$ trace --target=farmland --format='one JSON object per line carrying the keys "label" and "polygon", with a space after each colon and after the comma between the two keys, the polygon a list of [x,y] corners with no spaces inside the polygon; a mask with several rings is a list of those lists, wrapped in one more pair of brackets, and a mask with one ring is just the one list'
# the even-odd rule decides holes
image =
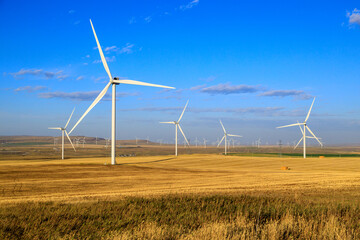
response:
{"label": "farmland", "polygon": [[[178,158],[170,154],[174,151],[172,146],[138,145],[128,144],[118,149],[118,165],[114,166],[109,165],[108,151],[103,145],[87,144],[75,153],[66,145],[66,160],[59,160],[59,152],[49,145],[8,145],[0,156],[0,215],[3,220],[0,226],[0,235],[3,239],[26,238],[62,238],[149,239],[209,239],[214,238],[255,239],[319,238],[328,239],[352,239],[360,237],[360,192],[360,161],[358,148],[328,149],[310,149],[314,156],[306,159],[296,156],[277,155],[275,147],[256,149],[243,147],[235,148],[230,156],[221,155],[221,149],[213,148],[196,148],[182,149]],[[290,170],[282,171],[281,166],[287,166]],[[291,153],[291,149],[283,149],[283,153]],[[319,158],[317,154],[323,154],[325,158]]]}

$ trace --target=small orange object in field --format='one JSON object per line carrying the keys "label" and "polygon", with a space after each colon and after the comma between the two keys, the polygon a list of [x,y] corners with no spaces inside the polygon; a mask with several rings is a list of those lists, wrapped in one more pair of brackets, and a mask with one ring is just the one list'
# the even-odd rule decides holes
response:
{"label": "small orange object in field", "polygon": [[283,166],[282,165],[281,170],[290,170],[290,168],[286,166]]}
{"label": "small orange object in field", "polygon": [[325,156],[319,156],[319,158],[325,158]]}

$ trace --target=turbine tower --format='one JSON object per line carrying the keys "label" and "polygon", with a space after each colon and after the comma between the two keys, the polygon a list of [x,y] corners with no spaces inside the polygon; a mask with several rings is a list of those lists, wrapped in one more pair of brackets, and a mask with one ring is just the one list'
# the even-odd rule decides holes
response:
{"label": "turbine tower", "polygon": [[111,120],[112,118],[111,125],[111,164],[114,165],[116,164],[115,152],[116,148],[116,91],[116,85],[123,84],[139,85],[166,88],[174,89],[175,88],[161,85],[153,84],[132,80],[120,80],[116,77],[113,78],[111,74],[104,55],[99,42],[94,28],[90,18],[90,22],[93,32],[97,45],[101,59],[101,60],[109,78],[109,81],[105,87],[100,93],[74,126],[69,133],[70,134],[94,106],[103,98],[110,86],[112,86],[112,115]]}
{"label": "turbine tower", "polygon": [[76,150],[74,146],[73,143],[72,143],[68,133],[67,133],[66,129],[70,121],[72,116],[75,109],[76,108],[74,108],[65,126],[66,127],[50,127],[47,129],[52,129],[61,130],[62,132],[62,161],[64,158],[64,133],[65,133],[73,148],[75,152]]}
{"label": "turbine tower", "polygon": [[223,124],[222,123],[220,119],[220,123],[222,127],[224,132],[224,136],[223,137],[218,144],[217,146],[218,148],[224,139],[225,139],[225,155],[227,155],[227,147],[228,149],[227,140],[227,136],[238,137],[243,137],[239,135],[229,134],[227,133],[225,129]]}
{"label": "turbine tower", "polygon": [[178,132],[178,127],[181,132],[187,144],[190,145],[181,127],[179,123],[182,118],[183,115],[185,111],[188,104],[189,100],[188,100],[182,112],[182,113],[179,118],[178,121],[166,122],[161,122],[159,123],[168,124],[174,124],[175,126],[175,156],[178,156],[178,136],[177,138]]}
{"label": "turbine tower", "polygon": [[[323,144],[321,142],[310,129],[307,125],[307,120],[308,120],[315,100],[315,98],[314,98],[310,108],[304,122],[302,123],[296,122],[298,123],[282,126],[276,128],[282,128],[294,126],[299,126],[300,129],[302,133],[302,137],[299,141],[295,147],[296,148],[302,140],[303,142],[303,157],[306,158],[306,138],[314,138],[318,141],[321,146],[323,146]],[[313,137],[306,136],[306,131],[307,129],[312,136]],[[303,128],[301,127],[302,125],[303,127]]]}

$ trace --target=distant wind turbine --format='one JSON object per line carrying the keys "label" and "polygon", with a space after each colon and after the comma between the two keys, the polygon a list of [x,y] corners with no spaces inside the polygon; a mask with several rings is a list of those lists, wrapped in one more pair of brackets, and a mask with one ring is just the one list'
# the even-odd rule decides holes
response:
{"label": "distant wind turbine", "polygon": [[207,141],[204,137],[203,140],[204,148],[206,148],[206,145]]}
{"label": "distant wind turbine", "polygon": [[[302,137],[296,145],[295,148],[298,146],[301,141],[303,141],[303,157],[306,158],[306,138],[314,138],[318,141],[321,146],[323,146],[323,144],[321,142],[310,129],[307,125],[307,120],[308,120],[315,100],[315,98],[314,98],[310,108],[304,122],[302,123],[296,122],[298,123],[282,126],[276,128],[282,128],[294,126],[299,126],[300,129],[302,133]],[[313,137],[306,136],[306,131],[307,129],[312,136]],[[300,127],[303,126],[303,128]]]}
{"label": "distant wind turbine", "polygon": [[66,129],[70,121],[72,116],[75,109],[76,108],[74,108],[65,126],[66,127],[50,127],[47,129],[52,129],[61,130],[62,132],[62,159],[64,159],[64,133],[65,133],[72,146],[75,152],[76,150],[73,144],[74,143],[72,143],[68,133],[67,133]]}
{"label": "distant wind turbine", "polygon": [[239,135],[229,134],[227,133],[225,129],[223,124],[222,123],[220,119],[220,123],[222,127],[224,132],[224,136],[223,137],[218,144],[217,148],[218,147],[219,147],[223,140],[225,139],[225,156],[227,153],[228,144],[227,141],[227,136],[238,137],[243,137]]}
{"label": "distant wind turbine", "polygon": [[175,126],[175,156],[178,156],[178,136],[177,138],[178,132],[178,127],[183,136],[185,141],[186,141],[187,145],[190,145],[181,127],[179,123],[182,118],[183,115],[185,111],[188,104],[189,100],[188,100],[178,120],[179,121],[162,122],[159,123],[168,124],[174,124]]}
{"label": "distant wind turbine", "polygon": [[111,74],[104,55],[99,42],[94,28],[91,19],[90,22],[93,32],[97,45],[101,60],[109,78],[109,81],[104,88],[85,112],[74,126],[69,133],[70,134],[94,106],[103,98],[110,86],[112,86],[112,111],[111,134],[111,164],[114,165],[116,164],[115,152],[116,148],[115,143],[116,145],[116,85],[123,84],[139,85],[173,89],[175,88],[171,87],[160,85],[148,83],[132,80],[120,80],[116,77],[113,78]]}

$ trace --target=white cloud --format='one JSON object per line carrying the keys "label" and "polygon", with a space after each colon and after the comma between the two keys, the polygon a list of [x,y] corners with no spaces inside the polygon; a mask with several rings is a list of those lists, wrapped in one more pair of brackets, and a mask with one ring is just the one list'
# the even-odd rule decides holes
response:
{"label": "white cloud", "polygon": [[152,21],[152,17],[150,16],[146,17],[143,19],[148,23],[150,23]]}
{"label": "white cloud", "polygon": [[190,9],[195,6],[199,4],[199,0],[194,0],[185,5],[183,5],[179,7],[181,10],[185,10]]}
{"label": "white cloud", "polygon": [[78,81],[84,79],[84,76],[80,76],[75,79],[78,80]]}
{"label": "white cloud", "polygon": [[272,91],[267,91],[260,94],[258,95],[261,96],[278,97],[284,97],[291,96],[306,100],[307,99],[312,98],[312,96],[308,94],[303,91],[299,90],[270,90]]}
{"label": "white cloud", "polygon": [[[40,93],[37,95],[41,98],[49,99],[54,98],[66,99],[70,100],[83,101],[92,101],[98,96],[99,92],[99,91],[76,92],[69,92],[71,93],[57,91],[59,92],[52,92]],[[118,97],[137,96],[140,94],[136,92],[120,92],[115,95]],[[104,100],[111,100],[111,96],[110,94],[106,94],[103,99]]]}
{"label": "white cloud", "polygon": [[107,52],[112,52],[110,51],[115,52],[119,50],[116,46],[110,46],[112,47],[107,47],[104,49],[106,53]]}
{"label": "white cloud", "polygon": [[349,18],[349,23],[352,24],[356,24],[360,25],[360,10],[359,10],[355,8],[350,15],[350,13],[347,13],[347,17]]}
{"label": "white cloud", "polygon": [[228,83],[224,84],[220,84],[212,86],[206,87],[205,83],[204,85],[202,85],[193,87],[189,90],[197,90],[203,93],[208,93],[213,95],[217,94],[221,94],[225,95],[232,94],[247,93],[251,93],[256,92],[261,90],[262,89],[258,86],[244,85],[232,85]]}
{"label": "white cloud", "polygon": [[126,53],[129,54],[133,52],[133,47],[136,45],[128,43],[127,43],[125,47],[124,47],[118,52],[122,53]]}
{"label": "white cloud", "polygon": [[47,87],[43,86],[34,86],[36,87],[30,86],[23,86],[25,87],[20,87],[14,90],[15,92],[26,91],[30,93],[31,92],[33,92],[47,89]]}
{"label": "white cloud", "polygon": [[9,73],[12,75],[16,78],[19,78],[26,75],[37,76],[41,77],[45,77],[46,79],[50,79],[55,77],[58,79],[62,80],[69,77],[68,75],[64,75],[62,70],[55,72],[49,71],[45,71],[41,69],[22,69],[17,72],[13,73]]}
{"label": "white cloud", "polygon": [[202,85],[195,86],[190,88],[191,91],[196,91],[204,88],[208,85],[204,84]]}
{"label": "white cloud", "polygon": [[[292,113],[282,111],[285,109],[282,107],[260,107],[238,108],[194,108],[188,107],[187,111],[195,113],[232,113],[243,114],[245,113],[258,115],[265,116],[270,116],[289,115],[287,114],[293,115]],[[146,107],[144,108],[140,108],[122,109],[122,111],[139,111],[160,112],[169,112],[182,110],[183,107]]]}
{"label": "white cloud", "polygon": [[264,87],[259,85],[254,86],[250,85],[232,85],[228,83],[224,84],[220,84],[207,87],[207,85],[205,84],[192,87],[188,90],[193,91],[198,91],[203,93],[207,93],[212,95],[219,94],[226,95],[231,94],[252,93],[261,92],[258,96],[269,97],[286,97],[290,96],[298,99],[305,100],[313,97],[313,96],[301,90],[268,90]]}
{"label": "white cloud", "polygon": [[37,76],[35,75],[40,75],[44,72],[43,71],[42,69],[22,69],[17,72],[15,73],[9,73],[15,77],[17,77],[25,75],[32,75]]}
{"label": "white cloud", "polygon": [[[106,61],[108,62],[112,62],[116,61],[116,57],[114,56],[110,57],[105,57]],[[94,60],[93,63],[100,63],[103,61],[99,60]]]}

